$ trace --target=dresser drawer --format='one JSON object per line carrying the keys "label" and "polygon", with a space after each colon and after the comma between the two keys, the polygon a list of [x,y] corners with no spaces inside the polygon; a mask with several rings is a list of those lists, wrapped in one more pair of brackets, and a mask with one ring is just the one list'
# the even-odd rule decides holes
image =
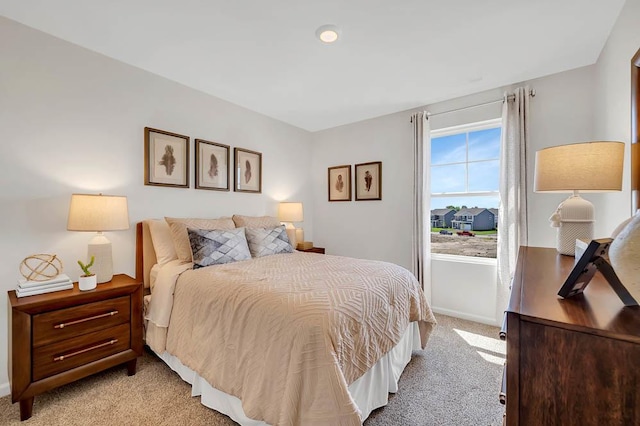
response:
{"label": "dresser drawer", "polygon": [[130,318],[130,296],[122,297],[95,302],[35,315],[33,319],[33,346],[38,347],[64,340],[68,338],[112,327],[119,324],[128,323]]}
{"label": "dresser drawer", "polygon": [[109,356],[130,348],[130,324],[126,323],[114,327],[87,334],[34,349],[33,356],[33,381],[39,380]]}

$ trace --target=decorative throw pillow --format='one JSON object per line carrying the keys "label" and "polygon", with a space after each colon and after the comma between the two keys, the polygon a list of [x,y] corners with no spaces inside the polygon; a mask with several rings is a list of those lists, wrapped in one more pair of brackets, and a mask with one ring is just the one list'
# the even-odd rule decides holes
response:
{"label": "decorative throw pillow", "polygon": [[236,227],[233,221],[230,217],[224,217],[217,219],[176,218],[164,217],[169,225],[173,239],[176,252],[178,259],[183,262],[192,262],[192,255],[187,228],[208,230],[219,229],[235,229]]}
{"label": "decorative throw pillow", "polygon": [[281,225],[280,221],[276,218],[271,216],[251,216],[233,215],[232,219],[237,227],[254,228],[272,228],[277,227]]}
{"label": "decorative throw pillow", "polygon": [[292,253],[293,249],[287,236],[287,234],[284,226],[280,226],[273,228],[245,228],[246,235],[252,257],[259,257],[276,254],[285,253]]}
{"label": "decorative throw pillow", "polygon": [[217,264],[224,264],[238,261],[251,259],[251,254],[248,247],[244,228],[239,228],[228,230],[210,230],[194,229],[188,228],[188,234],[193,257],[194,269]]}

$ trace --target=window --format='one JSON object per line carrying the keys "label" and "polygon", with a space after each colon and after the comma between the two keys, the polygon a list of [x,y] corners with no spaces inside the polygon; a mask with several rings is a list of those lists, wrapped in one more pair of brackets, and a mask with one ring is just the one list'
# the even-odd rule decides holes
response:
{"label": "window", "polygon": [[466,125],[431,131],[431,247],[432,253],[491,258],[497,258],[497,232],[499,197],[501,126],[501,120],[498,119]]}

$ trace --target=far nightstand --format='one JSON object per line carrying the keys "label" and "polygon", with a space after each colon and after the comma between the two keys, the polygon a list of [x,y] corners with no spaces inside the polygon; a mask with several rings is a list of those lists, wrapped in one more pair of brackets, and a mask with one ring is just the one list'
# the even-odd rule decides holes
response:
{"label": "far nightstand", "polygon": [[325,254],[325,248],[317,247],[311,247],[313,248],[305,249],[298,249],[298,251],[305,252],[323,254]]}
{"label": "far nightstand", "polygon": [[17,298],[14,290],[8,292],[9,314],[9,372],[11,387],[12,403],[20,401],[20,418],[25,420],[31,417],[34,399],[36,395],[120,364],[126,363],[129,376],[135,374],[137,357],[143,353],[143,329],[142,316],[143,286],[141,282],[125,275],[115,275],[110,282],[97,285],[96,290],[80,291],[76,282],[73,289],[32,296]]}

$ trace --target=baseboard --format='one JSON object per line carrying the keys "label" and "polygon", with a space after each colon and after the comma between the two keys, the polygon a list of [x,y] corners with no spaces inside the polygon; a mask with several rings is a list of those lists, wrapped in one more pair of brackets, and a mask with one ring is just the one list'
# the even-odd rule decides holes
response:
{"label": "baseboard", "polygon": [[4,397],[5,396],[10,395],[10,384],[7,382],[8,383],[0,384],[0,397]]}
{"label": "baseboard", "polygon": [[453,310],[432,306],[432,311],[436,313],[458,318],[471,321],[489,325],[494,326],[499,326],[502,324],[497,324],[495,318],[491,318],[487,317],[470,314]]}

